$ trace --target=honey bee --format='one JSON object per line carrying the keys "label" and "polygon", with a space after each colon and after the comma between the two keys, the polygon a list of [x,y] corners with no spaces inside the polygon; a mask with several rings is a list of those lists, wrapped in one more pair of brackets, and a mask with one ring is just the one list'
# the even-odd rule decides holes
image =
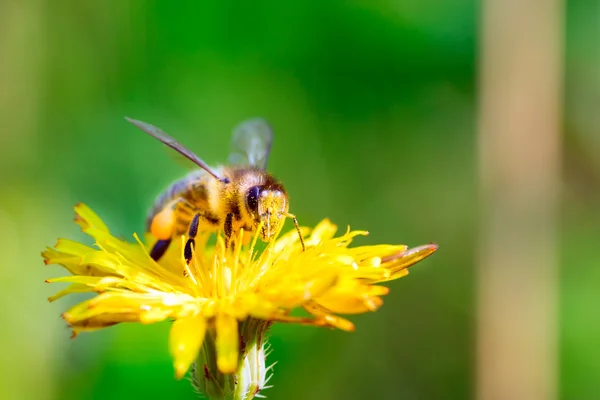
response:
{"label": "honey bee", "polygon": [[230,245],[242,227],[245,232],[252,233],[259,229],[258,233],[261,239],[266,242],[270,241],[283,225],[286,218],[292,219],[304,250],[304,242],[295,216],[289,213],[289,197],[282,183],[266,170],[269,155],[273,139],[272,127],[262,118],[250,119],[239,124],[233,129],[232,148],[228,164],[211,168],[193,152],[153,125],[126,117],[126,120],[190,160],[200,168],[172,183],[156,200],[146,220],[146,228],[157,240],[150,252],[152,258],[157,261],[164,255],[174,237],[178,237],[188,232],[189,238],[183,253],[188,262],[191,257],[191,246],[198,231],[214,232],[222,229],[225,237],[225,246]]}

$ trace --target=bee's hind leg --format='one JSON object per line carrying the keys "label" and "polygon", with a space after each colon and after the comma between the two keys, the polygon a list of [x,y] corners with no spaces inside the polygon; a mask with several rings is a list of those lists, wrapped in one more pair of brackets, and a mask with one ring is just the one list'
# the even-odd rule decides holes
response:
{"label": "bee's hind leg", "polygon": [[158,240],[154,245],[151,250],[150,255],[153,260],[157,261],[164,255],[170,244],[172,239],[168,238],[170,239],[162,240]]}
{"label": "bee's hind leg", "polygon": [[232,236],[233,232],[233,218],[234,214],[232,213],[228,213],[225,220],[224,225],[225,247],[226,248],[228,248],[231,243]]}
{"label": "bee's hind leg", "polygon": [[158,261],[166,252],[169,246],[172,241],[173,233],[177,228],[178,219],[177,215],[189,216],[189,219],[197,209],[184,198],[177,198],[171,202],[162,210],[155,215],[150,222],[149,230],[158,239],[151,250],[150,255],[153,260]]}

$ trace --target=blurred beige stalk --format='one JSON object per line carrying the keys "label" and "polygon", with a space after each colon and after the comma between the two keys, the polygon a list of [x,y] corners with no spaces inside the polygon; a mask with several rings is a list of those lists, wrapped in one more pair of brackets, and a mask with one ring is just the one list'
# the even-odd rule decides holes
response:
{"label": "blurred beige stalk", "polygon": [[478,270],[478,322],[477,399],[546,400],[556,398],[558,389],[557,362],[557,210],[560,169],[560,147],[563,5],[560,0],[488,0],[483,2],[483,10],[480,70],[479,179],[482,205]]}

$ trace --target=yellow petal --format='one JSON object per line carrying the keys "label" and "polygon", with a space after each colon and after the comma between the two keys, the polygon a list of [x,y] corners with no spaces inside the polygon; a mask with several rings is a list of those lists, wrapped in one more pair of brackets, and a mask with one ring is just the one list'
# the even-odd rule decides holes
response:
{"label": "yellow petal", "polygon": [[100,293],[112,289],[125,289],[130,291],[143,293],[144,292],[153,292],[152,287],[149,287],[140,282],[113,276],[81,276],[74,275],[70,276],[66,276],[55,278],[47,279],[46,283],[65,282],[69,282],[75,284],[81,284],[87,286],[88,290],[80,290],[83,291],[92,291]]}
{"label": "yellow petal", "polygon": [[191,364],[195,359],[202,344],[206,333],[206,320],[201,316],[196,315],[194,316],[186,317],[179,319],[174,322],[170,332],[169,344],[169,348],[174,360],[174,364],[175,374],[178,379],[182,378],[188,370]]}
{"label": "yellow petal", "polygon": [[103,251],[93,251],[89,252],[81,257],[81,264],[88,265],[96,268],[102,270],[106,274],[118,274],[122,276],[125,276],[121,268],[122,264],[121,259],[117,255],[108,253]]}
{"label": "yellow petal", "polygon": [[[277,254],[284,252],[286,249],[291,250],[293,246],[299,244],[299,235],[295,229],[280,236],[273,245],[273,247],[269,250]],[[310,229],[305,227],[300,228],[303,238],[310,232]]]}
{"label": "yellow petal", "polygon": [[152,294],[123,291],[116,292],[108,291],[73,307],[64,314],[64,318],[72,325],[86,325],[87,321],[105,315],[105,322],[117,323],[135,320],[142,323],[151,323],[161,321],[170,317],[176,318],[199,312],[200,304],[186,295],[165,294],[159,293]]}
{"label": "yellow petal", "polygon": [[83,203],[80,203],[75,206],[75,210],[76,214],[75,221],[81,227],[84,232],[89,233],[93,236],[95,236],[91,233],[98,231],[109,233],[109,229],[104,223],[88,206]]}
{"label": "yellow petal", "polygon": [[344,272],[344,277],[348,278],[359,279],[364,279],[368,281],[378,281],[386,279],[390,277],[392,273],[388,270],[383,268],[375,267],[358,267],[357,269]]}
{"label": "yellow petal", "polygon": [[382,267],[391,271],[392,277],[379,281],[374,281],[374,283],[379,282],[387,281],[405,276],[408,272],[400,272],[403,270],[428,257],[436,251],[438,247],[436,244],[428,244],[409,249],[388,257],[382,258]]}
{"label": "yellow petal", "polygon": [[115,314],[107,313],[101,314],[82,320],[72,321],[70,313],[63,313],[62,317],[69,325],[75,333],[87,331],[93,331],[112,326],[124,322],[139,322],[139,315],[136,313],[121,313]]}
{"label": "yellow petal", "polygon": [[279,309],[277,305],[264,297],[252,292],[248,292],[237,295],[230,308],[238,310],[234,315],[242,321],[244,314],[249,314],[256,318],[268,320],[272,318],[272,316],[278,313]]}
{"label": "yellow petal", "polygon": [[54,295],[49,297],[47,301],[51,302],[55,301],[67,295],[72,293],[76,293],[91,292],[92,290],[88,285],[73,283],[66,288],[58,292]]}
{"label": "yellow petal", "polygon": [[367,285],[361,282],[354,280],[345,279],[333,288],[322,296],[315,300],[317,303],[333,313],[346,314],[357,314],[372,311],[374,311],[382,305],[383,301],[378,297],[388,293],[389,289],[382,286],[377,286]]}
{"label": "yellow petal", "polygon": [[337,230],[337,226],[328,219],[324,219],[314,228],[310,236],[306,241],[307,246],[310,245],[316,245],[324,241],[332,238]]}
{"label": "yellow petal", "polygon": [[81,256],[88,253],[88,252],[97,250],[91,247],[68,239],[59,239],[55,247],[59,252],[75,256]]}
{"label": "yellow petal", "polygon": [[328,314],[322,317],[326,321],[328,325],[347,332],[351,332],[355,330],[355,327],[353,323],[346,319],[335,315]]}
{"label": "yellow petal", "polygon": [[238,362],[239,340],[238,325],[237,320],[225,314],[217,314],[215,321],[216,334],[217,363],[218,369],[223,373],[228,374],[236,372]]}
{"label": "yellow petal", "polygon": [[334,269],[330,271],[323,271],[320,276],[316,276],[303,280],[295,278],[292,276],[288,279],[282,280],[276,285],[270,285],[262,290],[261,295],[266,299],[276,303],[279,307],[286,308],[292,308],[300,305],[316,297],[318,297],[335,285],[338,278],[338,271]]}
{"label": "yellow petal", "polygon": [[324,321],[325,325],[337,328],[346,331],[354,331],[355,328],[353,323],[348,320],[338,316],[332,314],[326,309],[321,306],[315,302],[310,302],[303,306],[306,311],[307,311],[316,317],[318,321]]}
{"label": "yellow petal", "polygon": [[407,268],[403,268],[398,271],[392,272],[389,276],[389,277],[375,281],[372,282],[381,283],[386,282],[398,279],[405,276],[409,274],[409,270]]}
{"label": "yellow petal", "polygon": [[108,277],[88,276],[62,276],[64,277],[51,278],[46,280],[47,283],[66,282],[77,283],[84,284],[90,286],[96,286],[102,284],[108,286],[115,283],[124,281],[122,278],[109,276]]}
{"label": "yellow petal", "polygon": [[151,324],[163,321],[174,314],[173,310],[157,308],[150,308],[152,309],[142,311],[139,315],[139,322],[143,324]]}
{"label": "yellow petal", "polygon": [[382,259],[382,263],[386,264],[388,263],[392,263],[395,265],[409,266],[414,264],[419,261],[423,260],[432,254],[438,249],[437,245],[432,243],[432,244],[423,245],[408,249],[394,255],[389,256]]}
{"label": "yellow petal", "polygon": [[107,275],[106,271],[84,263],[82,261],[82,257],[88,253],[97,251],[97,250],[85,245],[66,239],[60,239],[55,246],[55,248],[47,248],[42,254],[45,264],[54,264],[61,265],[70,272],[75,275],[79,275],[98,276]]}
{"label": "yellow petal", "polygon": [[376,310],[383,304],[383,300],[378,297],[363,296],[363,297],[346,298],[343,302],[336,298],[335,301],[316,300],[319,304],[330,309],[332,313],[347,314],[359,314]]}
{"label": "yellow petal", "polygon": [[377,257],[381,258],[392,255],[397,254],[407,249],[407,246],[403,245],[371,245],[367,246],[362,246],[348,249],[347,252],[359,260],[363,260],[368,258]]}

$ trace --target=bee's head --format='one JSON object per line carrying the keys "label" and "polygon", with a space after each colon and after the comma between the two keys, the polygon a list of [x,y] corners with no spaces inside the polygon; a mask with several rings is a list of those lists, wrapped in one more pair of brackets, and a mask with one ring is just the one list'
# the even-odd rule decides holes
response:
{"label": "bee's head", "polygon": [[249,189],[246,195],[246,206],[248,211],[255,221],[255,228],[262,222],[263,224],[259,233],[263,241],[269,241],[278,232],[285,220],[289,207],[287,194],[281,185],[265,186],[254,186]]}

